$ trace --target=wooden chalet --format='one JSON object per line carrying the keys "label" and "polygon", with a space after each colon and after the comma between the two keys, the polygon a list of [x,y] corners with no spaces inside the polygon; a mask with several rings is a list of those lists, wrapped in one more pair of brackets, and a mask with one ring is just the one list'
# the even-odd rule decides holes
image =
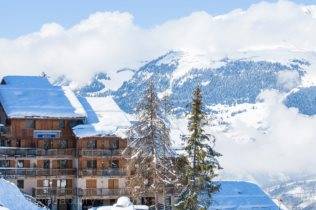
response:
{"label": "wooden chalet", "polygon": [[46,77],[22,76],[7,76],[2,79],[0,87],[0,176],[15,183],[23,192],[31,195],[44,204],[54,209],[62,210],[71,209],[86,209],[92,206],[114,203],[119,196],[126,195],[125,185],[126,161],[122,156],[122,150],[127,146],[126,133],[130,123],[111,97],[101,98],[78,98],[71,90],[51,85]]}

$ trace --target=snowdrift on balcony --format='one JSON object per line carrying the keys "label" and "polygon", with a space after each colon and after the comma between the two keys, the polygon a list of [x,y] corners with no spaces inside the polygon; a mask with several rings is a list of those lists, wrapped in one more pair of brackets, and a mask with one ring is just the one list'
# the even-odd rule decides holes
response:
{"label": "snowdrift on balcony", "polygon": [[126,137],[126,133],[129,127],[130,127],[130,123],[125,113],[120,108],[116,103],[111,96],[106,97],[88,97],[84,98],[79,96],[79,100],[84,108],[85,112],[87,113],[86,124],[79,125],[74,127],[73,131],[76,136],[80,138],[96,136],[116,136],[124,138]]}
{"label": "snowdrift on balcony", "polygon": [[[37,206],[31,202],[27,200],[24,196],[20,191],[17,186],[10,182],[1,178],[0,179],[0,203],[2,206],[7,208],[11,210],[24,210],[22,209],[29,210],[45,210],[42,208]],[[1,206],[0,210],[2,210]]]}
{"label": "snowdrift on balcony", "polygon": [[24,118],[28,117],[37,118],[82,118],[86,116],[83,108],[74,94],[70,89],[54,86],[45,77],[33,76],[7,76],[2,79],[0,87],[0,101],[6,113],[9,118]]}
{"label": "snowdrift on balcony", "polygon": [[118,198],[117,202],[112,206],[107,206],[95,207],[88,209],[91,210],[148,210],[149,208],[148,206],[142,205],[133,205],[128,197],[123,196],[123,197]]}

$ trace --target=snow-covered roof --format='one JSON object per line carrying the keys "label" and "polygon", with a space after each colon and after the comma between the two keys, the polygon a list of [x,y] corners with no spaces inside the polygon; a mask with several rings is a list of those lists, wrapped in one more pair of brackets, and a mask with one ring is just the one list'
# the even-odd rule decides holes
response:
{"label": "snow-covered roof", "polygon": [[11,210],[19,210],[23,209],[28,210],[44,210],[44,208],[39,207],[33,203],[26,199],[17,186],[10,182],[1,178],[0,179],[0,203],[2,206],[7,208]]}
{"label": "snow-covered roof", "polygon": [[86,115],[83,108],[74,94],[71,90],[50,84],[47,78],[38,76],[7,76],[3,78],[0,87],[0,102],[9,118],[84,118]]}
{"label": "snow-covered roof", "polygon": [[278,206],[271,200],[267,194],[262,191],[260,187],[255,184],[249,182],[241,181],[220,181],[221,186],[220,191],[213,196],[213,202],[211,206],[208,210],[221,209],[260,209],[279,210]]}
{"label": "snow-covered roof", "polygon": [[79,96],[79,100],[84,108],[86,113],[87,113],[86,124],[79,125],[74,127],[73,131],[76,136],[80,138],[96,136],[116,136],[124,138],[126,137],[126,133],[129,127],[130,127],[130,123],[125,113],[121,110],[112,97],[108,96],[109,97],[88,97],[84,98]]}

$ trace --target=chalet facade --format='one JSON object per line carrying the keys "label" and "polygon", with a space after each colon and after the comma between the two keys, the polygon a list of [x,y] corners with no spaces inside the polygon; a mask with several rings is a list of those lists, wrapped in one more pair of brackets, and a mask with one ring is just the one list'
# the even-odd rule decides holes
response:
{"label": "chalet facade", "polygon": [[125,184],[125,176],[127,172],[126,161],[122,156],[122,151],[127,146],[126,133],[130,125],[124,114],[111,97],[99,98],[79,98],[71,90],[51,85],[46,77],[7,76],[2,79],[0,89],[0,176],[15,183],[24,192],[31,195],[46,205],[56,209],[86,209],[94,205],[112,204],[120,196],[126,195]]}

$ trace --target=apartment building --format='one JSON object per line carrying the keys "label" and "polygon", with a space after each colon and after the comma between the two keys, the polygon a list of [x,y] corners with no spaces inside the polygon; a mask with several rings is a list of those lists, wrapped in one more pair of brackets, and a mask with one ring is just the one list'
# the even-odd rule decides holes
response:
{"label": "apartment building", "polygon": [[126,194],[124,178],[127,172],[126,161],[121,153],[127,145],[126,133],[130,125],[125,115],[111,97],[104,97],[88,98],[78,97],[69,89],[52,85],[46,77],[24,76],[7,76],[2,79],[0,87],[0,176],[15,183],[24,192],[31,195],[44,204],[54,209],[87,209],[88,207],[114,203],[118,197]]}

